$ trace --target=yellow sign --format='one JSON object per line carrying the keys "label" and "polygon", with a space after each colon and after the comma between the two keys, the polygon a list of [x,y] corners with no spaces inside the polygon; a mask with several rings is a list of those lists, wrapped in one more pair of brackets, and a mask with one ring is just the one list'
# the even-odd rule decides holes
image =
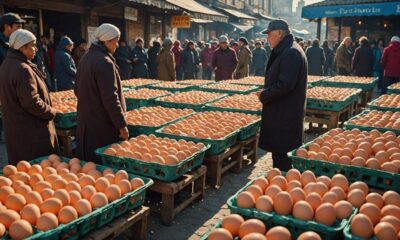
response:
{"label": "yellow sign", "polygon": [[171,27],[174,28],[190,28],[191,26],[191,22],[190,16],[172,16],[171,21]]}

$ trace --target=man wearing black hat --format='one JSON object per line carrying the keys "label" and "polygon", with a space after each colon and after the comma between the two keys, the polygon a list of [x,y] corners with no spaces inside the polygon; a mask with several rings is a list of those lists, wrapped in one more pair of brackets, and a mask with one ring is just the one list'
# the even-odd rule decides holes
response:
{"label": "man wearing black hat", "polygon": [[295,41],[291,33],[287,22],[283,20],[275,20],[270,22],[268,28],[262,32],[267,34],[267,39],[272,49],[266,70],[264,88],[257,93],[263,105],[262,116],[262,122],[260,136],[259,147],[267,151],[272,152],[273,166],[285,171],[291,169],[291,162],[286,153],[302,145],[303,135],[303,126],[305,111],[306,90],[307,82],[307,60],[303,50]]}
{"label": "man wearing black hat", "polygon": [[19,17],[20,16],[14,13],[7,13],[3,15],[3,16],[0,20],[0,65],[1,65],[6,56],[7,51],[9,48],[8,40],[11,34],[15,31],[22,28],[22,25],[25,21]]}
{"label": "man wearing black hat", "polygon": [[249,66],[251,62],[252,54],[252,53],[248,46],[248,40],[244,37],[240,37],[239,40],[238,60],[239,61],[238,66],[236,70],[236,75],[234,76],[238,79],[243,78],[249,76]]}

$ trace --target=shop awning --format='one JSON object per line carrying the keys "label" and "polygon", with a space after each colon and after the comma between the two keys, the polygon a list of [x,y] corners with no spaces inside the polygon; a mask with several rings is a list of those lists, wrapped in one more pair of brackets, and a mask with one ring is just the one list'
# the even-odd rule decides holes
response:
{"label": "shop awning", "polygon": [[400,15],[400,1],[366,0],[325,0],[325,1],[318,3],[313,4],[303,7],[302,12],[302,18],[312,19],[328,17],[351,17],[374,16],[379,16]]}
{"label": "shop awning", "polygon": [[191,21],[195,23],[201,24],[212,23],[213,21],[212,20],[208,20],[202,19],[192,18]]}
{"label": "shop awning", "polygon": [[179,10],[180,8],[163,0],[128,0],[129,2],[133,2],[150,6],[153,6],[162,9],[175,10]]}
{"label": "shop awning", "polygon": [[193,0],[167,0],[165,1],[169,3],[179,7],[191,13],[192,13],[193,17],[195,18],[207,20],[211,20],[221,22],[227,22],[228,20],[228,16],[224,15]]}
{"label": "shop awning", "polygon": [[279,18],[276,18],[269,16],[259,13],[258,13],[255,15],[259,18],[261,18],[265,20],[270,21],[276,20]]}
{"label": "shop awning", "polygon": [[245,25],[237,23],[230,23],[230,24],[243,32],[246,32],[254,27],[254,25]]}
{"label": "shop awning", "polygon": [[296,34],[302,35],[306,35],[311,34],[308,30],[304,29],[302,30],[292,29],[292,32]]}
{"label": "shop awning", "polygon": [[257,19],[251,16],[236,10],[223,8],[221,7],[219,7],[217,8],[229,14],[230,15],[231,15],[238,18],[252,20],[257,20]]}

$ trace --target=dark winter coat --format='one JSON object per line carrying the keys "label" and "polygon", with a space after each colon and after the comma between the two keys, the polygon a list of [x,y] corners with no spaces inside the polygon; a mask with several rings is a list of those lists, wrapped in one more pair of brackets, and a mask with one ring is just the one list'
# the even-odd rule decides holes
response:
{"label": "dark winter coat", "polygon": [[294,40],[292,35],[287,35],[277,47],[272,50],[270,58],[267,65],[264,88],[260,96],[260,100],[263,104],[262,115],[262,123],[259,142],[260,148],[273,153],[286,153],[298,147],[302,144],[303,132],[303,126],[305,111],[306,90],[307,82],[307,60],[303,50]]}
{"label": "dark winter coat", "polygon": [[383,71],[383,67],[381,61],[383,53],[383,52],[378,46],[374,46],[376,47],[372,48],[374,58],[373,71],[376,72],[381,72]]}
{"label": "dark winter coat", "polygon": [[236,52],[231,48],[229,46],[228,48],[224,50],[220,48],[217,49],[214,53],[212,63],[213,68],[215,71],[215,80],[218,81],[222,80],[233,79],[233,73],[237,67],[238,61]]}
{"label": "dark winter coat", "polygon": [[3,32],[0,31],[0,67],[2,63],[6,57],[7,53],[7,51],[9,48],[8,40],[3,33]]}
{"label": "dark winter coat", "polygon": [[179,67],[180,65],[180,61],[181,55],[183,50],[178,43],[175,43],[172,49],[172,53],[173,51],[175,61],[176,67]]}
{"label": "dark winter coat", "polygon": [[45,79],[41,72],[37,69],[36,65],[32,63],[18,50],[10,49],[0,69],[0,98],[2,105],[2,111],[7,152],[10,164],[16,165],[21,160],[31,160],[38,157],[55,153],[56,149],[56,134],[53,120],[57,112],[51,106],[51,100],[45,83]]}
{"label": "dark winter coat", "polygon": [[70,53],[66,51],[65,47],[70,44],[74,44],[69,37],[63,37],[60,41],[55,54],[55,67],[54,72],[57,83],[57,89],[60,91],[73,89],[75,84],[76,76],[76,66],[74,61]]}
{"label": "dark winter coat", "polygon": [[121,46],[117,48],[115,53],[114,54],[115,59],[117,64],[119,68],[119,73],[121,77],[122,80],[130,79],[131,78],[132,70],[132,61],[131,51],[129,47],[128,46],[122,47]]}
{"label": "dark winter coat", "polygon": [[321,76],[323,75],[323,66],[325,63],[325,57],[324,50],[317,44],[316,44],[311,47],[307,48],[306,53],[308,64],[308,74],[312,75]]}
{"label": "dark winter coat", "polygon": [[238,49],[238,65],[236,71],[236,78],[238,79],[243,78],[249,76],[249,68],[252,58],[252,53],[248,46],[244,45]]}
{"label": "dark winter coat", "polygon": [[332,49],[328,47],[323,47],[323,49],[325,56],[325,61],[324,68],[327,69],[331,69],[333,65],[334,59],[334,53]]}
{"label": "dark winter coat", "polygon": [[137,62],[133,61],[133,66],[132,77],[135,78],[148,78],[148,69],[147,65],[148,57],[146,50],[137,46],[133,49],[132,50],[132,56],[133,60],[137,59]]}
{"label": "dark winter coat", "polygon": [[355,76],[371,77],[372,75],[374,61],[374,57],[372,49],[370,48],[368,44],[364,44],[356,49],[354,55],[352,62],[352,68],[355,72]]}
{"label": "dark winter coat", "polygon": [[384,76],[387,77],[400,77],[400,42],[392,42],[389,46],[385,48],[383,54],[382,58],[382,62],[384,69]]}
{"label": "dark winter coat", "polygon": [[202,65],[203,69],[207,69],[211,68],[212,70],[212,61],[213,53],[214,51],[209,47],[207,48],[205,48],[201,51],[200,58]]}
{"label": "dark winter coat", "polygon": [[122,91],[121,80],[118,71],[118,67],[112,55],[108,52],[104,46],[99,43],[93,43],[88,52],[80,61],[77,73],[77,81],[75,91],[78,98],[77,121],[77,130],[76,134],[77,140],[77,156],[82,160],[100,162],[100,158],[94,154],[95,149],[114,143],[121,140],[119,137],[120,132],[119,130],[127,126],[124,115],[126,111],[125,100]]}
{"label": "dark winter coat", "polygon": [[169,47],[163,47],[157,57],[157,70],[158,76],[157,76],[159,80],[168,81],[175,81],[176,79],[175,65],[174,56],[172,52]]}
{"label": "dark winter coat", "polygon": [[149,78],[153,79],[157,79],[157,56],[160,50],[160,43],[156,42],[155,42],[153,46],[148,51],[148,64]]}
{"label": "dark winter coat", "polygon": [[264,76],[265,74],[267,59],[268,61],[267,55],[267,51],[263,48],[255,48],[253,51],[253,56],[252,60],[254,71],[254,75],[257,76]]}
{"label": "dark winter coat", "polygon": [[336,52],[335,59],[335,61],[337,69],[341,68],[347,70],[345,71],[350,72],[351,68],[351,63],[352,53],[349,47],[348,49],[345,44],[341,44],[338,48]]}
{"label": "dark winter coat", "polygon": [[193,51],[188,47],[182,52],[180,62],[184,75],[184,79],[195,79],[195,75],[197,71],[196,62],[195,58],[196,56],[195,52]]}

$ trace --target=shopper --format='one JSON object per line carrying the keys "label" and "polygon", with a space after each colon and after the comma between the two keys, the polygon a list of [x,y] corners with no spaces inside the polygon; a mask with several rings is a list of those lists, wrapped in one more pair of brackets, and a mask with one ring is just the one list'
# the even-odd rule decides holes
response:
{"label": "shopper", "polygon": [[265,78],[264,88],[257,93],[262,104],[263,104],[261,129],[259,141],[259,147],[267,151],[272,152],[273,166],[285,171],[291,169],[291,162],[286,153],[302,145],[303,136],[303,129],[305,110],[305,105],[307,82],[307,60],[303,50],[294,40],[287,22],[283,20],[275,20],[270,22],[267,29],[263,33],[268,34],[268,41],[272,49],[271,56],[268,62]]}
{"label": "shopper", "polygon": [[218,81],[222,80],[233,79],[233,74],[237,66],[238,62],[237,56],[235,51],[231,48],[228,45],[228,38],[224,35],[222,35],[219,39],[219,47],[214,53],[212,62],[212,66],[215,72],[215,80]]}
{"label": "shopper", "polygon": [[74,88],[76,77],[76,66],[74,61],[71,55],[74,44],[72,40],[69,37],[65,36],[60,39],[55,55],[55,68],[54,72],[57,85],[57,90],[59,91],[70,90]]}
{"label": "shopper", "polygon": [[183,72],[181,66],[181,60],[180,62],[182,52],[183,50],[180,45],[181,45],[180,41],[178,40],[176,40],[172,49],[172,53],[173,51],[176,66],[175,67],[176,75],[176,79],[179,80],[183,80]]}
{"label": "shopper", "polygon": [[312,46],[308,47],[306,50],[306,55],[308,63],[308,73],[309,75],[322,76],[323,74],[323,67],[325,64],[326,59],[325,57],[324,50],[320,47],[320,43],[318,39],[315,39],[312,44]]}
{"label": "shopper", "polygon": [[41,156],[45,156],[56,152],[56,134],[53,120],[56,114],[56,110],[51,107],[51,102],[44,76],[35,65],[31,61],[34,57],[36,53],[36,38],[32,33],[26,30],[19,29],[11,34],[9,41],[9,49],[7,55],[0,68],[0,98],[2,106],[2,115],[4,123],[5,139],[9,164],[15,165],[21,160],[30,160]]}
{"label": "shopper", "polygon": [[238,79],[242,78],[250,76],[249,75],[250,65],[252,57],[252,53],[249,47],[248,46],[248,42],[247,38],[243,37],[239,37],[239,43],[238,56],[237,54],[238,60],[238,65],[236,71],[236,76],[234,76]]}
{"label": "shopper", "polygon": [[262,46],[261,42],[257,41],[255,44],[255,48],[253,51],[253,56],[252,61],[254,68],[254,75],[257,76],[265,76],[266,64],[268,59],[267,52]]}
{"label": "shopper", "polygon": [[392,84],[400,81],[400,39],[398,36],[394,36],[391,38],[391,42],[388,47],[385,48],[383,54],[382,58],[382,62],[384,70],[384,80],[382,90],[382,94],[385,94],[387,91],[387,87]]}
{"label": "shopper", "polygon": [[122,87],[117,65],[113,55],[117,49],[120,36],[120,30],[115,26],[111,24],[102,24],[94,32],[95,41],[91,45],[87,54],[82,58],[78,67],[75,92],[78,98],[77,121],[77,128],[76,132],[77,144],[77,157],[83,160],[100,163],[100,158],[93,152],[98,148],[123,140],[127,140],[129,136],[125,115],[126,110],[124,97],[122,93]]}
{"label": "shopper", "polygon": [[132,75],[133,78],[148,78],[148,66],[147,68],[148,57],[146,49],[144,49],[144,40],[141,38],[137,38],[135,42],[136,44],[135,48],[132,49],[133,66]]}
{"label": "shopper", "polygon": [[0,66],[6,57],[9,46],[8,40],[11,34],[17,30],[22,28],[22,24],[26,21],[20,18],[20,16],[14,13],[5,13],[0,20]]}
{"label": "shopper", "polygon": [[352,54],[351,47],[352,41],[350,37],[345,37],[339,47],[338,46],[335,58],[336,67],[339,75],[343,75],[347,76],[350,75],[351,71],[351,62]]}
{"label": "shopper", "polygon": [[202,79],[209,80],[213,79],[212,78],[212,63],[213,51],[209,43],[205,43],[205,48],[201,51],[200,58],[202,65]]}
{"label": "shopper", "polygon": [[87,50],[87,41],[84,39],[80,39],[78,43],[76,48],[73,51],[73,58],[75,62],[76,66],[78,65],[80,60],[86,52]]}
{"label": "shopper", "polygon": [[355,51],[352,62],[352,70],[354,71],[355,75],[355,76],[364,77],[372,77],[373,66],[374,62],[374,57],[373,52],[369,45],[368,40],[366,37],[362,37],[358,40],[360,45]]}
{"label": "shopper", "polygon": [[126,80],[131,78],[133,66],[132,68],[132,59],[131,50],[124,39],[120,39],[119,46],[116,51],[114,55],[117,64],[119,68],[119,73],[122,80]]}
{"label": "shopper", "polygon": [[325,57],[325,61],[323,75],[326,76],[331,76],[332,74],[332,68],[334,60],[334,53],[332,49],[330,48],[327,40],[326,39],[323,43],[322,47],[324,52]]}
{"label": "shopper", "polygon": [[149,77],[152,79],[157,79],[157,56],[160,50],[161,46],[159,41],[155,40],[153,41],[153,45],[148,51],[148,56],[149,58],[148,63]]}
{"label": "shopper", "polygon": [[196,62],[195,60],[196,54],[194,53],[195,49],[194,42],[190,41],[189,41],[185,49],[182,53],[180,61],[181,67],[183,71],[184,76],[183,79],[185,80],[192,79],[196,79]]}
{"label": "shopper", "polygon": [[158,76],[157,76],[159,80],[168,81],[176,81],[175,62],[173,53],[171,50],[172,46],[172,42],[170,38],[165,38],[162,45],[163,46],[158,56],[157,57],[157,70]]}
{"label": "shopper", "polygon": [[375,41],[371,42],[371,47],[373,54],[374,59],[373,68],[373,76],[379,79],[378,80],[377,88],[380,90],[382,89],[383,73],[383,67],[381,62],[382,54],[383,56],[383,51]]}

